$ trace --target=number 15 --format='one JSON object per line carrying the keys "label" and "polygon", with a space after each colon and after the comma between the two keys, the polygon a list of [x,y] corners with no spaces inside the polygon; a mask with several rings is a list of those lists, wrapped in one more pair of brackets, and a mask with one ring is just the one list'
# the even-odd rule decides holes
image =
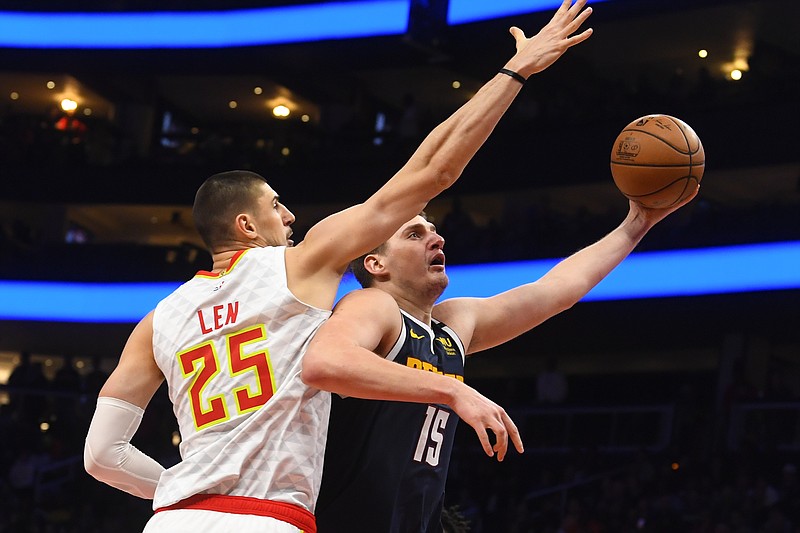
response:
{"label": "number 15", "polygon": [[413,459],[418,462],[424,461],[431,466],[438,466],[440,458],[441,449],[444,439],[445,428],[450,415],[450,412],[429,405],[426,412],[426,417],[423,424]]}

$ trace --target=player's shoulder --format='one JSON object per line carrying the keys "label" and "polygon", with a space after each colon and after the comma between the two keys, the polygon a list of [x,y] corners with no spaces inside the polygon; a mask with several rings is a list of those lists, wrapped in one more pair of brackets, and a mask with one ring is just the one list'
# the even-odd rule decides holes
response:
{"label": "player's shoulder", "polygon": [[432,310],[432,317],[441,322],[449,323],[457,319],[470,308],[472,298],[466,298],[458,297],[443,300],[435,304]]}
{"label": "player's shoulder", "polygon": [[324,327],[328,327],[341,330],[342,327],[354,327],[360,329],[362,333],[369,332],[380,336],[385,342],[394,342],[398,337],[402,328],[403,320],[398,303],[387,293],[379,289],[368,288],[355,290],[343,296],[333,309],[333,314]]}
{"label": "player's shoulder", "polygon": [[391,309],[398,309],[399,313],[399,307],[397,303],[391,295],[384,291],[376,288],[360,288],[352,291],[344,295],[336,305],[334,311],[338,308],[354,306],[368,306],[377,312],[384,311]]}
{"label": "player's shoulder", "polygon": [[290,248],[286,246],[267,245],[269,246],[249,248],[240,251],[236,256],[236,261],[255,260],[264,260],[267,258],[283,258],[286,253]]}
{"label": "player's shoulder", "polygon": [[460,297],[444,300],[434,306],[432,313],[432,318],[438,322],[446,326],[458,336],[464,344],[465,347],[468,347],[474,331],[476,310],[473,306],[475,298],[462,298]]}

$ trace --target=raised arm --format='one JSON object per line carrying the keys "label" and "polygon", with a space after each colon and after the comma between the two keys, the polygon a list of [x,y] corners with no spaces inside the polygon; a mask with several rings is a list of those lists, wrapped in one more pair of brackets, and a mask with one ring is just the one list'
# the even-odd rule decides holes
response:
{"label": "raised arm", "polygon": [[533,328],[553,316],[571,307],[582,298],[630,254],[649,230],[658,222],[696,196],[696,192],[674,209],[649,209],[629,201],[630,212],[619,226],[600,240],[563,260],[538,280],[509,290],[490,298],[456,298],[442,302],[434,308],[434,316],[447,323],[460,335],[469,353],[485,350],[507,341]]}
{"label": "raised arm", "polygon": [[[370,251],[390,237],[399,226],[424,209],[428,202],[456,181],[468,163],[489,136],[523,86],[520,82],[505,74],[497,74],[471,99],[429,134],[409,160],[384,186],[363,203],[327,218],[311,229],[303,242],[287,255],[287,261],[296,263],[297,272],[303,276],[314,275],[318,270],[332,269],[341,274],[350,260]],[[569,48],[587,39],[592,34],[590,29],[573,35],[592,12],[590,7],[583,10],[586,0],[565,0],[554,16],[539,33],[529,38],[517,27],[510,30],[516,42],[516,53],[504,66],[526,78],[545,69],[554,62]],[[295,261],[292,256],[302,258]]]}
{"label": "raised arm", "polygon": [[[401,315],[395,300],[385,292],[375,289],[364,289],[348,294],[337,305],[332,316],[317,332],[304,356],[302,378],[309,385],[346,396],[368,399],[425,403],[448,404],[467,423],[474,428],[486,454],[492,456],[496,451],[498,460],[503,460],[507,450],[509,435],[518,452],[523,451],[518,430],[505,411],[496,404],[462,382],[436,373],[414,369],[389,361],[383,358],[401,333]],[[489,441],[486,429],[492,430],[496,438],[494,446]]]}

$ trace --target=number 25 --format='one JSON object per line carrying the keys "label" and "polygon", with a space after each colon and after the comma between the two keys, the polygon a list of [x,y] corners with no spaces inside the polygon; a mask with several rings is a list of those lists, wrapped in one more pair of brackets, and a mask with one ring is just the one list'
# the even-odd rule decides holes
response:
{"label": "number 25", "polygon": [[[272,397],[275,387],[269,357],[269,352],[265,350],[250,354],[244,354],[244,347],[249,343],[266,339],[266,334],[263,324],[226,335],[227,353],[231,378],[246,372],[254,372],[256,377],[256,390],[251,390],[249,386],[236,387],[231,391],[237,411],[240,414],[260,408]],[[218,355],[212,342],[206,342],[177,354],[184,378],[194,376],[189,389],[189,399],[196,428],[199,430],[220,422],[229,419],[227,402],[224,394],[203,398],[203,393],[209,382],[221,372]]]}

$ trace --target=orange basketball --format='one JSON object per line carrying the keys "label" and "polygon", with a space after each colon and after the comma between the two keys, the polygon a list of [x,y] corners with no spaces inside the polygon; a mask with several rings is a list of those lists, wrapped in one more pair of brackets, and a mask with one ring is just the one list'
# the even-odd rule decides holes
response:
{"label": "orange basketball", "polygon": [[611,172],[617,188],[628,198],[644,206],[654,208],[664,208],[673,206],[692,194],[701,181],[705,166],[705,154],[701,141],[693,129],[680,119],[668,115],[654,114],[641,117],[628,124],[617,137],[612,148],[610,162]]}

